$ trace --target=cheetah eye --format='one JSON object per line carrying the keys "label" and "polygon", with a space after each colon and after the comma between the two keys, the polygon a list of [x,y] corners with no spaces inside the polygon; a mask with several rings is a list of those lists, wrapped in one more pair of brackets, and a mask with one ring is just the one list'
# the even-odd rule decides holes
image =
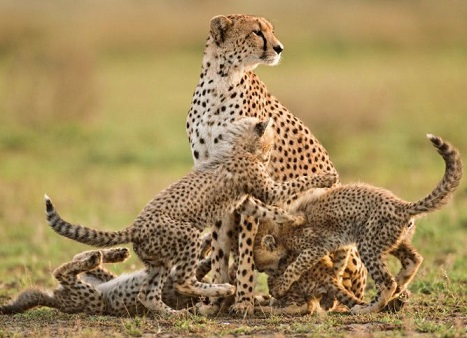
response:
{"label": "cheetah eye", "polygon": [[253,33],[258,36],[260,37],[264,37],[264,35],[262,31],[260,30],[254,30]]}

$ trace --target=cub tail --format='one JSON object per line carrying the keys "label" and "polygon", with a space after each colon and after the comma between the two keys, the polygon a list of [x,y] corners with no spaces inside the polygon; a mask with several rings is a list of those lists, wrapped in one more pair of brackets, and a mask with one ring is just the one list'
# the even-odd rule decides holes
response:
{"label": "cub tail", "polygon": [[72,224],[62,219],[56,211],[49,197],[45,195],[46,214],[47,220],[52,229],[59,234],[70,239],[72,239],[81,243],[99,247],[107,247],[131,242],[131,229],[129,228],[122,231],[111,232],[95,230],[87,227],[76,224]]}
{"label": "cub tail", "polygon": [[431,141],[433,145],[438,151],[445,161],[445,171],[442,179],[431,193],[422,199],[416,202],[408,203],[406,206],[408,214],[412,217],[421,214],[430,212],[440,208],[447,203],[448,200],[458,186],[463,174],[463,165],[461,160],[459,151],[449,143],[444,141],[440,138],[431,134],[427,134],[427,138]]}
{"label": "cub tail", "polygon": [[22,292],[14,299],[10,303],[0,306],[0,314],[12,314],[21,313],[38,306],[45,306],[55,308],[59,308],[59,305],[51,294],[50,292],[33,288],[35,289],[28,289]]}

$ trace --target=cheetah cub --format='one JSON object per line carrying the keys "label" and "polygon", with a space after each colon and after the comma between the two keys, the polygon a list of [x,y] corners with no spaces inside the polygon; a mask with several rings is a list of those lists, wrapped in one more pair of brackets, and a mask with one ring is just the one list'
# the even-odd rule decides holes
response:
{"label": "cheetah cub", "polygon": [[[31,288],[23,291],[8,304],[0,306],[0,314],[12,314],[24,312],[38,306],[45,306],[55,308],[66,313],[85,313],[93,315],[128,316],[149,314],[146,308],[138,301],[137,296],[142,285],[147,277],[146,272],[142,270],[117,276],[104,267],[102,263],[115,263],[124,261],[130,256],[128,248],[113,248],[108,249],[88,251],[75,255],[71,261],[62,265],[54,271],[53,276],[61,283],[53,290],[42,290],[38,288]],[[199,300],[194,297],[190,297],[178,294],[174,288],[173,272],[165,283],[162,295],[163,301],[172,307],[178,309],[189,307]],[[210,270],[210,265],[202,259],[198,268],[197,274],[199,279],[203,278]],[[204,253],[210,243],[210,239],[206,239]]]}
{"label": "cheetah cub", "polygon": [[[274,298],[259,302],[259,306],[255,307],[256,312],[293,315],[308,314],[327,310],[343,311],[362,301],[366,285],[367,271],[362,263],[355,247],[351,246],[348,250],[344,250],[322,258],[319,262],[305,272],[291,287],[283,296],[277,299]],[[273,229],[266,229],[255,239],[254,259],[258,271],[268,274],[267,284],[269,289],[274,288],[278,277],[283,274],[288,265],[296,259],[297,255],[290,255],[282,245],[278,245],[277,237],[266,233],[275,231]],[[336,271],[333,260],[345,262],[344,271]],[[340,254],[347,257],[335,257]],[[267,221],[265,225],[271,225]],[[336,297],[339,303],[335,302]]]}
{"label": "cheetah cub", "polygon": [[285,199],[292,194],[316,187],[329,187],[336,181],[336,175],[329,175],[301,177],[284,183],[277,183],[269,176],[266,167],[274,141],[271,119],[261,120],[254,118],[245,118],[229,125],[225,134],[209,161],[198,167],[154,197],[144,208],[132,225],[121,231],[110,232],[96,230],[67,222],[58,215],[50,199],[46,196],[46,212],[49,225],[59,234],[82,243],[100,247],[105,247],[132,242],[135,252],[145,265],[147,277],[138,294],[138,299],[148,309],[160,314],[173,314],[178,312],[164,304],[161,298],[163,286],[170,272],[175,269],[174,277],[176,290],[183,294],[206,297],[222,297],[232,295],[236,288],[229,283],[217,284],[200,282],[196,278],[196,266],[199,259],[200,243],[200,233],[207,227],[221,223],[222,216],[231,212],[240,199],[249,194],[269,204]]}
{"label": "cheetah cub", "polygon": [[[463,167],[459,152],[452,145],[433,135],[427,135],[444,160],[446,166],[444,176],[432,192],[417,202],[405,202],[387,190],[360,183],[343,185],[332,188],[320,195],[306,198],[292,208],[290,213],[305,216],[304,225],[279,228],[281,235],[276,238],[281,247],[297,257],[275,281],[270,291],[271,295],[278,298],[284,295],[297,280],[308,270],[315,265],[326,255],[352,243],[356,243],[361,258],[377,288],[377,294],[369,304],[357,303],[350,311],[357,314],[381,311],[391,299],[407,293],[406,288],[416,273],[423,259],[411,244],[411,238],[414,231],[414,221],[415,217],[435,210],[443,206],[455,190],[461,180]],[[277,208],[271,208],[248,197],[239,208],[242,213],[261,218],[277,218]],[[396,257],[401,263],[401,269],[395,278],[387,270],[384,258],[387,253]]]}

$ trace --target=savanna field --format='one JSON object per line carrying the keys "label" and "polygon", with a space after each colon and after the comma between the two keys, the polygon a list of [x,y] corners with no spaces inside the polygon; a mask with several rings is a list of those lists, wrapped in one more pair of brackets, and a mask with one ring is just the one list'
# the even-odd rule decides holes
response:
{"label": "savanna field", "polygon": [[[0,2],[0,303],[4,303],[21,290],[29,286],[55,287],[51,272],[74,255],[90,248],[54,234],[45,221],[43,194],[49,194],[63,218],[101,229],[118,230],[129,224],[152,196],[189,171],[193,163],[185,130],[185,120],[201,68],[201,60],[211,17],[218,14],[245,13],[267,17],[275,26],[275,34],[286,47],[279,67],[258,67],[257,73],[276,97],[308,125],[329,152],[343,182],[363,181],[390,189],[405,200],[415,200],[430,192],[443,174],[444,164],[424,135],[430,132],[452,142],[460,151],[465,163],[467,151],[467,3],[463,1],[424,2],[312,1],[241,1],[226,3],[211,1],[108,2]],[[0,337],[43,336],[101,337],[138,336],[301,336],[352,337],[420,336],[467,337],[467,182],[465,177],[448,206],[419,220],[413,244],[425,259],[409,290],[414,294],[402,313],[351,316],[343,314],[312,315],[301,317],[266,315],[244,318],[227,317],[209,318],[195,316],[179,319],[137,317],[127,318],[63,314],[43,307],[20,315],[0,317]],[[143,267],[134,255],[127,263],[110,265],[118,273]],[[258,292],[267,292],[263,275],[258,276]],[[393,272],[399,267],[390,260]],[[368,297],[374,292],[370,283]]]}

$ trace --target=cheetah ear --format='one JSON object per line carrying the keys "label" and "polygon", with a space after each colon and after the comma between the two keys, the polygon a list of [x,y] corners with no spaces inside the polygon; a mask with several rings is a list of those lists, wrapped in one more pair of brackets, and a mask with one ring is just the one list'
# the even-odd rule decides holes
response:
{"label": "cheetah ear", "polygon": [[255,125],[255,130],[259,137],[262,137],[264,133],[268,127],[271,121],[271,119],[268,119],[265,121],[260,122]]}
{"label": "cheetah ear", "polygon": [[221,15],[212,18],[210,24],[210,32],[215,41],[217,45],[219,45],[225,41],[225,34],[228,29],[232,24],[232,20],[231,20],[225,16]]}
{"label": "cheetah ear", "polygon": [[262,238],[261,243],[262,248],[271,252],[277,249],[277,243],[275,239],[272,235],[266,235]]}

